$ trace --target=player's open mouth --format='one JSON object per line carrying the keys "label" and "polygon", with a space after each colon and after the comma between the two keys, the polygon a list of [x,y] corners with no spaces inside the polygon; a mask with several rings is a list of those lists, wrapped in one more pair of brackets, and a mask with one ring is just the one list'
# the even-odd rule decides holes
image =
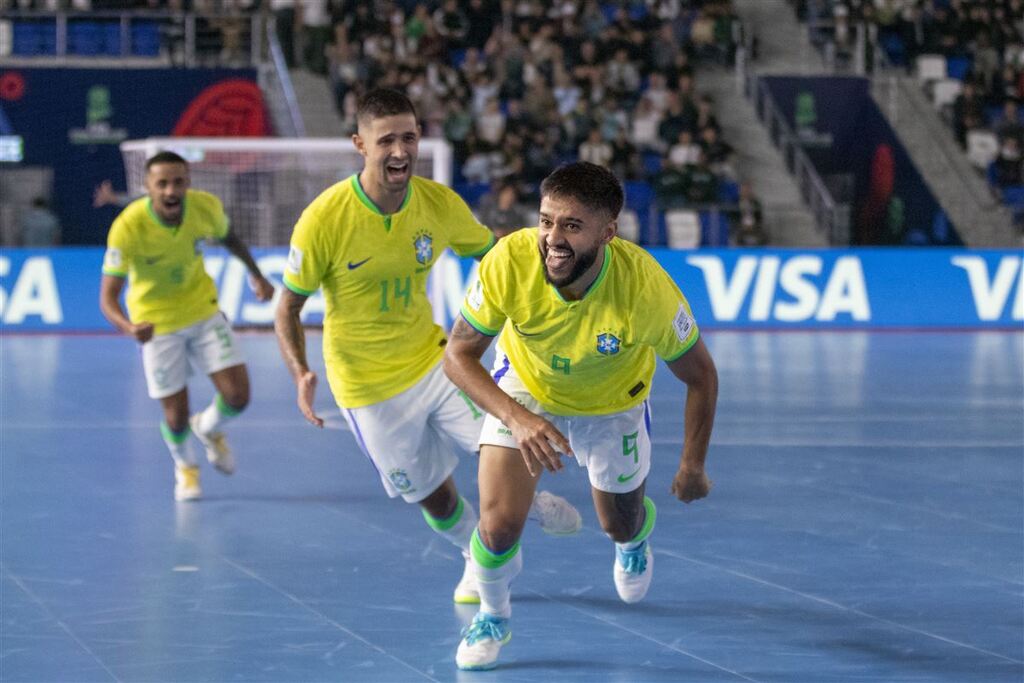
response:
{"label": "player's open mouth", "polygon": [[389,180],[399,180],[404,179],[410,168],[409,162],[390,162],[386,164],[385,169]]}
{"label": "player's open mouth", "polygon": [[561,269],[570,264],[574,256],[574,252],[570,249],[548,247],[545,257],[545,264],[549,271],[556,271]]}

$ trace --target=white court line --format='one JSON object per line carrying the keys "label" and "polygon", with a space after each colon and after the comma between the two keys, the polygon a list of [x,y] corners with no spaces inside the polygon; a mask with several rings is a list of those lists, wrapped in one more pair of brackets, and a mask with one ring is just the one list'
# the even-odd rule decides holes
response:
{"label": "white court line", "polygon": [[[851,448],[926,448],[939,449],[1024,448],[1024,442],[1012,440],[969,441],[939,440],[933,441],[906,439],[841,439],[831,438],[824,440],[819,436],[804,438],[778,438],[771,435],[766,435],[758,439],[721,437],[712,437],[711,446],[782,447]],[[681,438],[652,438],[653,445],[681,445]]]}
{"label": "white court line", "polygon": [[51,619],[76,643],[115,681],[122,681],[99,657],[86,643],[82,640],[61,620],[55,616],[52,612],[24,583],[21,579],[10,571],[4,564],[0,562],[0,571],[7,576]]}
{"label": "white court line", "polygon": [[532,589],[525,589],[530,593],[569,608],[584,615],[648,641],[691,658],[719,670],[736,676],[744,680],[759,683],[756,679],[750,678],[738,672],[703,658],[676,646],[659,640],[643,633],[629,628],[596,614],[590,612],[570,603]]}
{"label": "white court line", "polygon": [[837,602],[798,590],[709,562],[688,557],[675,552],[658,548],[657,553],[695,564],[715,569],[753,582],[789,593],[844,611],[902,630],[934,639],[949,644],[960,647],[1016,664],[1024,664],[1024,660],[1020,660],[936,634],[883,618]]}
{"label": "white court line", "polygon": [[256,573],[248,568],[236,563],[228,558],[218,554],[221,560],[241,572],[288,599],[321,619],[332,626],[388,658],[418,674],[427,680],[439,683],[441,682],[437,679],[396,657],[386,650],[361,636],[307,604],[297,597]]}

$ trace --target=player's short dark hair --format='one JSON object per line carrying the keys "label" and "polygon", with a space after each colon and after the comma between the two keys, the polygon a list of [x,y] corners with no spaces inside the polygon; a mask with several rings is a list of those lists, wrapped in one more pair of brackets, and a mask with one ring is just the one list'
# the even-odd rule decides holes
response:
{"label": "player's short dark hair", "polygon": [[404,114],[411,114],[418,120],[417,112],[411,100],[402,92],[394,89],[384,88],[376,88],[366,93],[359,99],[356,114],[357,123],[363,123],[375,119]]}
{"label": "player's short dark hair", "polygon": [[148,172],[152,166],[165,163],[177,163],[185,165],[187,168],[188,164],[187,161],[181,156],[174,152],[165,150],[157,153],[147,160],[145,166],[146,171]]}
{"label": "player's short dark hair", "polygon": [[588,207],[607,211],[612,219],[618,218],[624,202],[623,188],[617,178],[607,168],[588,162],[575,162],[559,167],[542,181],[540,188],[541,197],[552,196],[576,199]]}

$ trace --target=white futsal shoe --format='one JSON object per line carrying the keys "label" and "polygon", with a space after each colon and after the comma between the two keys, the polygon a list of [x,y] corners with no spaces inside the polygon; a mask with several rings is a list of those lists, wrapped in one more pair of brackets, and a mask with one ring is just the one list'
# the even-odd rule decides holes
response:
{"label": "white futsal shoe", "polygon": [[582,528],[582,518],[577,509],[565,499],[546,491],[536,493],[529,512],[529,518],[538,521],[543,532],[556,536],[576,534]]}
{"label": "white futsal shoe", "polygon": [[462,670],[489,670],[495,668],[501,647],[511,639],[511,632],[508,619],[499,617],[479,611],[470,625],[462,631],[463,638],[459,645],[456,656],[457,667]]}
{"label": "white futsal shoe", "polygon": [[480,604],[480,598],[476,576],[474,571],[469,553],[464,552],[463,555],[465,559],[464,570],[463,574],[459,582],[454,591],[453,599],[455,603],[464,604]]}
{"label": "white futsal shoe", "polygon": [[232,475],[235,470],[235,460],[226,440],[226,436],[221,432],[202,433],[199,429],[200,414],[197,413],[190,418],[190,426],[192,431],[201,442],[205,448],[208,461],[219,471],[226,475]]}
{"label": "white futsal shoe", "polygon": [[650,543],[645,540],[640,546],[634,550],[627,551],[616,545],[616,559],[614,563],[613,574],[614,582],[619,596],[625,603],[636,603],[643,599],[647,592],[651,583],[653,572],[653,555],[650,548]]}

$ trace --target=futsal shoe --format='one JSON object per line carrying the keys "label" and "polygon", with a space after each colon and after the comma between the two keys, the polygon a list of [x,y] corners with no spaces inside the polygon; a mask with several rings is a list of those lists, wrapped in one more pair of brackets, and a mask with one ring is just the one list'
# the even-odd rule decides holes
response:
{"label": "futsal shoe", "polygon": [[616,544],[616,558],[613,571],[614,582],[619,596],[625,603],[636,603],[643,599],[646,594],[651,583],[653,572],[653,555],[650,548],[650,543],[645,540],[639,547],[633,550],[624,550]]}
{"label": "futsal shoe", "polygon": [[554,536],[571,535],[576,533],[582,528],[582,518],[577,509],[565,499],[546,491],[536,493],[529,512],[529,518],[537,520],[544,532]]}
{"label": "futsal shoe", "polygon": [[462,553],[465,559],[464,572],[458,584],[455,589],[453,599],[455,603],[464,604],[480,604],[480,598],[476,576],[468,553]]}
{"label": "futsal shoe", "polygon": [[198,499],[202,496],[200,484],[200,474],[198,466],[187,466],[175,465],[175,483],[174,496],[176,501],[189,501]]}
{"label": "futsal shoe", "polygon": [[489,670],[495,668],[501,647],[511,639],[511,631],[509,627],[509,619],[498,617],[479,611],[470,625],[462,631],[463,638],[459,645],[456,656],[457,667],[462,670]]}
{"label": "futsal shoe", "polygon": [[190,426],[192,431],[205,447],[208,461],[219,471],[226,475],[232,475],[235,470],[235,460],[226,440],[226,436],[221,432],[214,432],[204,433],[199,430],[200,414],[195,414],[190,419]]}

